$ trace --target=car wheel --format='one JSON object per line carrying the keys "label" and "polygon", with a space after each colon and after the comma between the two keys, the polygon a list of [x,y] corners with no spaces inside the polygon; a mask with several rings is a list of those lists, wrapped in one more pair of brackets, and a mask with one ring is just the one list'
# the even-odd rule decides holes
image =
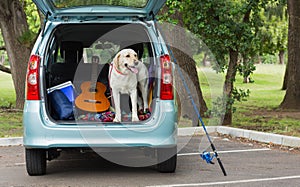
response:
{"label": "car wheel", "polygon": [[27,173],[31,176],[44,175],[46,172],[46,150],[40,149],[26,149],[25,156],[26,154],[26,165]]}
{"label": "car wheel", "polygon": [[176,169],[177,161],[177,148],[175,147],[176,148],[159,149],[157,153],[158,153],[158,159],[157,170],[162,173],[174,173]]}

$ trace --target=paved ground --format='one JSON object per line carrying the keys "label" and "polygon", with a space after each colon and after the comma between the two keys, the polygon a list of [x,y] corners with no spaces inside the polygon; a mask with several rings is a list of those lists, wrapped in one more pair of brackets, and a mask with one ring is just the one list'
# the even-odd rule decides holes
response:
{"label": "paved ground", "polygon": [[[176,173],[172,174],[164,174],[158,173],[153,167],[143,168],[133,168],[116,165],[106,161],[94,154],[90,153],[83,154],[75,153],[63,153],[60,159],[48,162],[47,175],[38,177],[29,177],[25,171],[24,150],[23,146],[0,147],[0,186],[86,186],[190,186],[274,186],[299,186],[300,182],[300,155],[299,151],[287,150],[281,150],[277,148],[270,148],[251,142],[240,142],[235,140],[222,137],[216,137],[214,141],[227,172],[228,176],[224,177],[218,165],[209,165],[200,159],[198,152],[200,140],[205,140],[200,137],[194,137],[180,152],[178,156],[178,164]],[[200,145],[201,151],[208,145],[204,143]],[[179,142],[186,142],[186,138],[181,137]]]}

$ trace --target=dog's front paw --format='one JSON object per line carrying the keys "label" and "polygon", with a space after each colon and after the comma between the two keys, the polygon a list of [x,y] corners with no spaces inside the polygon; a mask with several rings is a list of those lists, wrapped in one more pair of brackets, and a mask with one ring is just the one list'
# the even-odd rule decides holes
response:
{"label": "dog's front paw", "polygon": [[139,120],[139,118],[137,116],[133,116],[132,118],[132,122],[138,122]]}
{"label": "dog's front paw", "polygon": [[121,119],[117,117],[115,117],[113,121],[113,122],[117,123],[121,122]]}

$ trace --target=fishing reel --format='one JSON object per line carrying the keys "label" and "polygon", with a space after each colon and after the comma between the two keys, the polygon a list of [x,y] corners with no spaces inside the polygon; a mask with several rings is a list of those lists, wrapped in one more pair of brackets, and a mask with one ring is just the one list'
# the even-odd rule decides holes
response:
{"label": "fishing reel", "polygon": [[200,153],[200,157],[204,160],[207,162],[205,163],[211,164],[215,164],[215,163],[211,161],[216,157],[216,154],[214,153],[212,154],[209,152],[204,151],[201,155]]}

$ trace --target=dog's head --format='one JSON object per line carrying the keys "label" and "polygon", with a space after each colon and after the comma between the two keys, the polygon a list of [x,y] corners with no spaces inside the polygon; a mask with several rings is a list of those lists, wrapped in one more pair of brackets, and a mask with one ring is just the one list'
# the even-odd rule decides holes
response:
{"label": "dog's head", "polygon": [[125,72],[131,72],[137,74],[138,72],[137,66],[141,63],[138,59],[137,54],[134,50],[130,49],[124,49],[117,53],[117,54],[114,59],[114,66],[120,71],[124,73]]}

